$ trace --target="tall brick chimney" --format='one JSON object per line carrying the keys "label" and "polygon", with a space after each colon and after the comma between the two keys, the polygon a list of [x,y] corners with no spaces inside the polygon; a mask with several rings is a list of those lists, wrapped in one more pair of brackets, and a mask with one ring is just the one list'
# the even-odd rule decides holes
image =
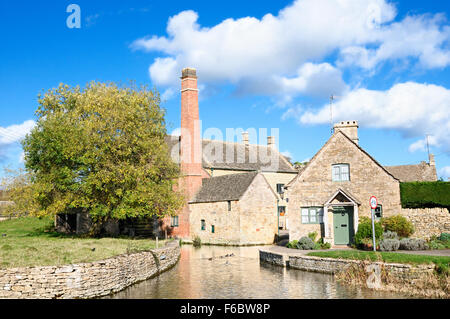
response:
{"label": "tall brick chimney", "polygon": [[193,199],[195,195],[202,186],[202,151],[199,115],[198,95],[196,69],[190,68],[186,68],[182,70],[181,83],[181,123],[180,146],[180,168],[182,176],[179,181],[179,185],[185,197],[186,202],[178,215],[178,227],[171,228],[171,236],[175,236],[183,238],[190,238],[190,210],[188,202]]}
{"label": "tall brick chimney", "polygon": [[186,198],[190,201],[202,185],[202,151],[199,112],[198,95],[196,69],[192,68],[185,68],[182,70],[181,83],[181,128],[180,151],[180,166],[185,182]]}

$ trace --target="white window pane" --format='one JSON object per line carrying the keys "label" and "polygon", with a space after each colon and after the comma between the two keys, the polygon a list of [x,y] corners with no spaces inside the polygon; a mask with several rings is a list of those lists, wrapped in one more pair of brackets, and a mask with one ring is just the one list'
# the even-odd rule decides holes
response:
{"label": "white window pane", "polygon": [[311,223],[315,223],[316,221],[316,215],[310,215],[310,221]]}
{"label": "white window pane", "polygon": [[332,177],[333,181],[339,181],[340,177],[340,171],[339,166],[333,166],[332,173],[333,176]]}
{"label": "white window pane", "polygon": [[301,213],[302,216],[308,216],[309,213],[307,208],[302,208]]}
{"label": "white window pane", "polygon": [[308,216],[302,216],[302,223],[308,223],[309,219],[308,220]]}

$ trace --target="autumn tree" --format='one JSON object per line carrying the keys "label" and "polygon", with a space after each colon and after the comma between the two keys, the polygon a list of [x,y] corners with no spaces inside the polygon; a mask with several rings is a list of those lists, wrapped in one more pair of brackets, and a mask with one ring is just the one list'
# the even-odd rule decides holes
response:
{"label": "autumn tree", "polygon": [[34,197],[39,207],[35,215],[50,215],[77,210],[88,212],[97,224],[111,218],[116,219],[173,215],[182,206],[182,196],[173,189],[179,175],[179,168],[172,160],[165,140],[166,132],[164,116],[165,112],[160,106],[160,95],[155,91],[133,85],[126,87],[120,87],[115,84],[92,82],[84,88],[62,85],[39,96],[39,106],[36,113],[38,119],[35,127],[26,137],[23,142],[26,169],[32,178]]}

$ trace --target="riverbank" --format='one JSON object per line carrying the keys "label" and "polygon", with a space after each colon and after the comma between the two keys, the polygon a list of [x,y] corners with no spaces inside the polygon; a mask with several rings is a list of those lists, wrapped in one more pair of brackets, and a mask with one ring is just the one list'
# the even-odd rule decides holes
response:
{"label": "riverbank", "polygon": [[[150,250],[156,248],[156,241],[148,239],[118,238],[89,238],[77,236],[70,236],[58,233],[53,230],[54,220],[50,218],[21,217],[23,218],[0,221],[0,269],[16,267],[51,266],[55,266],[79,263],[83,263],[106,259],[118,255]],[[164,242],[160,241],[158,245],[163,246]]]}
{"label": "riverbank", "polygon": [[449,293],[450,283],[448,275],[441,275],[436,272],[435,263],[395,263],[383,262],[381,255],[378,261],[367,259],[360,260],[348,258],[347,259],[312,256],[307,254],[344,255],[349,256],[352,251],[348,250],[333,250],[325,252],[321,251],[301,251],[279,247],[272,247],[265,249],[260,249],[260,260],[265,262],[284,267],[313,272],[319,272],[335,275],[336,279],[344,283],[379,290],[407,293],[413,296],[448,298],[450,297]]}
{"label": "riverbank", "polygon": [[124,254],[107,259],[90,263],[73,264],[64,266],[53,266],[33,267],[11,268],[0,270],[0,298],[34,298],[43,299],[92,298],[109,295],[120,291],[134,284],[156,276],[170,269],[178,262],[180,255],[180,249],[178,241],[170,241],[162,248],[130,254]]}

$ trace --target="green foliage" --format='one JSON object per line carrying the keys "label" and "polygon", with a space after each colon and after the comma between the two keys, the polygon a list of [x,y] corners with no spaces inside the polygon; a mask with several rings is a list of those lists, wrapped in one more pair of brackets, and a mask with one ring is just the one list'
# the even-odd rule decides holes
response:
{"label": "green foliage", "polygon": [[382,239],[380,242],[379,247],[381,251],[395,251],[399,249],[400,245],[400,241],[397,239],[393,239],[385,238],[387,239]]}
{"label": "green foliage", "polygon": [[312,232],[308,233],[308,237],[314,242],[316,241],[316,238],[318,234],[317,231]]}
{"label": "green foliage", "polygon": [[404,238],[400,240],[400,249],[403,250],[425,250],[429,249],[429,247],[426,242],[426,241],[422,239],[408,238]]}
{"label": "green foliage", "polygon": [[450,208],[450,182],[437,181],[435,182],[414,182],[400,183],[401,205],[405,208],[424,208],[441,207]]}
{"label": "green foliage", "polygon": [[450,241],[450,233],[441,233],[441,234],[438,239],[438,240],[443,241]]}
{"label": "green foliage", "polygon": [[314,249],[315,245],[315,243],[310,239],[312,238],[307,237],[304,237],[300,238],[297,244],[297,248],[303,250],[310,250]]}
{"label": "green foliage", "polygon": [[386,217],[381,219],[381,222],[383,226],[386,231],[396,232],[400,237],[409,237],[414,231],[414,227],[412,223],[405,217],[400,215],[393,215],[395,216]]}
{"label": "green foliage", "polygon": [[141,217],[173,215],[183,205],[182,196],[173,190],[179,174],[179,167],[170,159],[170,153],[164,139],[166,135],[164,116],[164,110],[160,108],[159,94],[144,87],[119,87],[111,82],[107,84],[92,82],[83,89],[62,84],[57,88],[39,96],[38,118],[36,126],[23,142],[26,168],[30,174],[33,187],[33,197],[38,205],[38,210],[33,214],[40,216],[51,215],[76,209],[89,212],[94,221],[100,222],[111,218],[118,219]]}
{"label": "green foliage", "polygon": [[201,245],[201,238],[198,236],[196,236],[193,240],[193,246],[196,247],[200,247]]}
{"label": "green foliage", "polygon": [[440,233],[442,234],[438,237],[436,236],[432,236],[428,242],[428,245],[430,249],[450,249],[450,234],[448,233]]}
{"label": "green foliage", "polygon": [[[373,234],[372,231],[372,223],[370,219],[368,218],[360,218],[360,222],[358,226],[358,230],[354,237],[355,245],[360,248],[365,245],[364,239],[370,239],[372,243]],[[382,227],[380,222],[376,222],[374,223],[375,227],[375,236],[376,240],[380,240],[382,238],[383,232],[383,227]]]}
{"label": "green foliage", "polygon": [[298,240],[294,240],[290,242],[285,246],[288,248],[297,249]]}

